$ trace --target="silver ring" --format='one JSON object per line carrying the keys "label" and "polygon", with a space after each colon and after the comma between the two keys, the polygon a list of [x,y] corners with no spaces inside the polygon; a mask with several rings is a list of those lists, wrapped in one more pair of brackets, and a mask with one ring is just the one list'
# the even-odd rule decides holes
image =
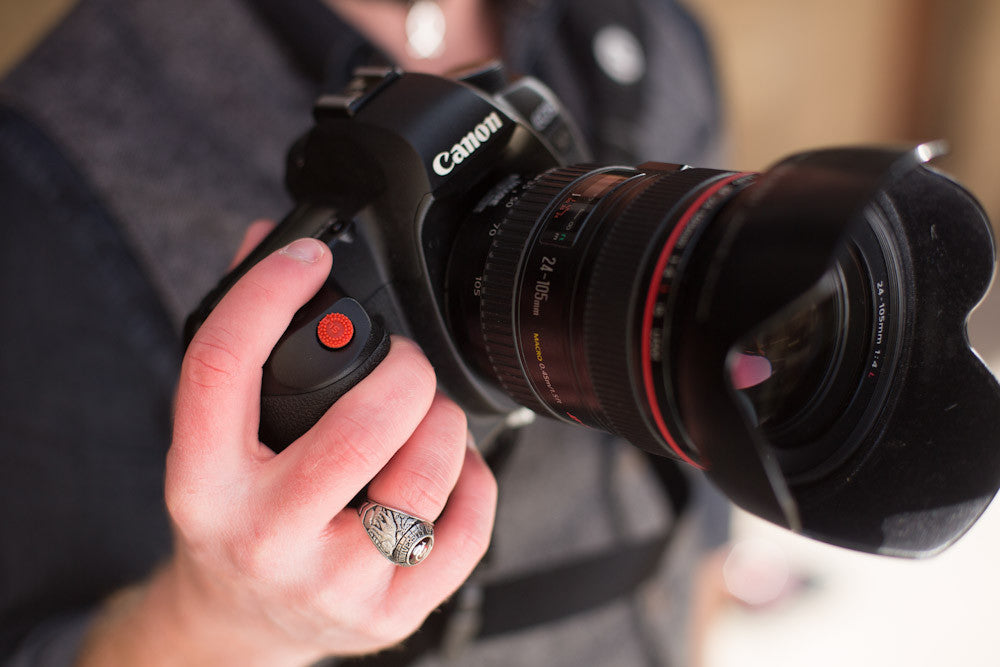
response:
{"label": "silver ring", "polygon": [[357,510],[365,529],[374,545],[382,555],[395,564],[401,566],[413,566],[425,559],[432,549],[434,542],[434,527],[432,523],[418,518],[396,509],[381,505],[367,499]]}

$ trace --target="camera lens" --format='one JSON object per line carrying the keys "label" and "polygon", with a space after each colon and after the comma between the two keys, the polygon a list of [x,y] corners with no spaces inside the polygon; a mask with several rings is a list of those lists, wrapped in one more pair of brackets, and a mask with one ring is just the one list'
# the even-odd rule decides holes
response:
{"label": "camera lens", "polygon": [[[744,389],[754,406],[760,425],[769,435],[769,441],[777,446],[788,446],[788,433],[796,430],[801,424],[810,423],[814,431],[825,431],[828,419],[817,419],[817,410],[839,415],[851,392],[834,386],[837,379],[844,388],[857,383],[866,350],[858,348],[868,342],[850,334],[853,327],[859,334],[870,331],[870,302],[867,281],[853,252],[846,252],[846,261],[840,260],[817,287],[798,304],[768,322],[741,342],[742,353],[767,359],[771,370],[768,377]],[[855,365],[845,376],[844,366]],[[837,395],[838,400],[829,401],[831,393]]]}
{"label": "camera lens", "polygon": [[477,351],[470,354],[513,400],[538,412],[617,433],[638,446],[697,464],[697,456],[674,415],[667,355],[671,288],[699,231],[721,205],[749,181],[743,174],[656,164],[653,168],[568,167],[549,170],[525,185],[508,186],[508,192],[488,194],[456,243],[450,280],[454,293],[476,296],[454,298],[452,325],[466,330],[455,336]]}
{"label": "camera lens", "polygon": [[[617,433],[639,447],[701,465],[701,456],[680,416],[673,357],[677,353],[677,318],[694,317],[699,294],[713,288],[703,249],[726,243],[717,218],[734,196],[753,183],[754,175],[654,164],[634,168],[577,166],[552,169],[526,183],[508,177],[486,195],[463,226],[451,263],[452,325],[483,373],[494,380],[510,398],[539,413]],[[888,323],[890,270],[875,224],[843,245],[828,273],[814,289],[745,335],[734,349],[733,382],[752,407],[760,433],[774,446],[784,474],[805,479],[846,457],[869,426],[887,379],[866,377],[866,367],[891,351]],[[876,328],[880,307],[884,318],[881,333]]]}
{"label": "camera lens", "polygon": [[798,421],[828,388],[830,378],[834,376],[842,354],[843,324],[844,315],[837,292],[830,292],[823,298],[800,307],[792,314],[769,326],[764,327],[743,344],[743,354],[750,358],[756,357],[767,361],[768,375],[744,389],[754,405],[760,426]]}
{"label": "camera lens", "polygon": [[[808,468],[814,469],[844,444],[844,440],[832,440],[825,437],[846,414],[863,384],[864,367],[872,348],[872,323],[875,316],[872,285],[859,247],[847,243],[838,255],[835,265],[812,291],[741,340],[737,347],[740,355],[733,360],[734,384],[750,401],[759,427],[767,441],[778,448],[786,470]],[[754,359],[766,360],[766,373],[759,372],[742,382],[734,375]],[[807,457],[800,451],[796,454],[788,452],[812,448],[812,455]],[[819,441],[827,441],[826,446],[815,446]]]}

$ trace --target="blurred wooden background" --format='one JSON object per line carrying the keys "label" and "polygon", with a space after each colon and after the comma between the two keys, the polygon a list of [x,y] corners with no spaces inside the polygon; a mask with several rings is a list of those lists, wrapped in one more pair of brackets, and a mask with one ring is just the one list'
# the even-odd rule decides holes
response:
{"label": "blurred wooden background", "polygon": [[[840,0],[835,3],[793,0],[686,0],[708,29],[716,50],[724,97],[731,163],[725,166],[757,170],[790,152],[810,147],[867,142],[892,143],[945,139],[952,150],[938,165],[959,179],[982,201],[996,228],[1000,229],[1000,57],[1000,3],[995,0]],[[1000,290],[995,289],[970,319],[970,338],[994,372],[1000,372]]]}
{"label": "blurred wooden background", "polygon": [[996,122],[1000,101],[1000,3],[993,0],[840,0],[834,4],[797,0],[688,0],[688,5],[704,20],[714,41],[725,95],[731,154],[735,167],[760,168],[787,152],[809,146],[864,142],[904,142],[945,138],[953,151],[944,166],[968,185],[986,205],[994,218],[1000,218],[1000,130]]}
{"label": "blurred wooden background", "polygon": [[29,50],[40,37],[72,7],[74,0],[0,0],[0,77],[24,54]]}

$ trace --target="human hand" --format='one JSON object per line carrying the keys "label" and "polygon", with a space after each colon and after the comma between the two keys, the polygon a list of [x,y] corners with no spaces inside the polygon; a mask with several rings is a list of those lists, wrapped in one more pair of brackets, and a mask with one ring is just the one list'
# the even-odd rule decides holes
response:
{"label": "human hand", "polygon": [[[257,439],[262,364],[296,310],[318,289],[330,271],[330,252],[323,243],[305,238],[261,261],[233,287],[196,333],[185,356],[177,394],[173,445],[168,455],[165,494],[175,533],[175,553],[133,604],[132,629],[160,634],[154,643],[181,664],[304,664],[328,654],[365,654],[396,643],[417,629],[425,617],[462,583],[486,551],[495,510],[496,487],[490,471],[468,441],[465,416],[454,403],[437,393],[433,369],[413,342],[394,337],[389,355],[369,376],[338,401],[312,429],[277,456]],[[435,522],[435,550],[418,566],[402,569],[382,558],[369,539],[355,510],[345,506],[367,484],[370,499]]]}

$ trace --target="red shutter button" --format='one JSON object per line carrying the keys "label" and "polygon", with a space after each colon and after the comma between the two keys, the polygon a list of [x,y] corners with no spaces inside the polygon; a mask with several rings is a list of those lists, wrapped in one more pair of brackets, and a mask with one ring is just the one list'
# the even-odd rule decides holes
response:
{"label": "red shutter button", "polygon": [[318,340],[326,347],[335,350],[340,349],[348,345],[354,336],[354,327],[352,321],[345,315],[338,312],[327,314],[318,324],[317,329]]}

